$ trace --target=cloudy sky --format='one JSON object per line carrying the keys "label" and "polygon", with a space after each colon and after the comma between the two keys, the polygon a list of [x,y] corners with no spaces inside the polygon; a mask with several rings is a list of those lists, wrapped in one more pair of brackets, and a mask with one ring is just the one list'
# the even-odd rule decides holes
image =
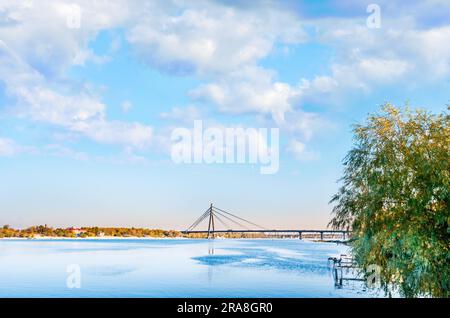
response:
{"label": "cloudy sky", "polygon": [[[211,1],[75,0],[61,1],[39,0],[0,0],[0,223],[21,227],[33,224],[68,225],[139,226],[184,229],[212,203],[271,228],[301,228],[326,227],[332,209],[328,204],[342,170],[342,158],[352,145],[351,127],[386,101],[399,105],[408,104],[435,112],[444,110],[450,99],[450,2],[445,0],[405,1],[247,1],[231,0]],[[234,165],[215,164],[177,165],[170,158],[171,132],[176,127],[192,127],[195,119],[201,119],[209,127],[278,127],[280,131],[280,170],[274,175],[261,175],[258,165]],[[366,9],[372,2],[380,8],[379,29],[368,17],[374,12]]]}

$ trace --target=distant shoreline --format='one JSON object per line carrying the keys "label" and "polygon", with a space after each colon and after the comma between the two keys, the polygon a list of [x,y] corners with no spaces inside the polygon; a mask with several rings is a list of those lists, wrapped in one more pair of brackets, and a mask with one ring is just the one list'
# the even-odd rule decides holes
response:
{"label": "distant shoreline", "polygon": [[130,239],[146,240],[163,239],[184,239],[187,237],[116,237],[112,236],[104,237],[58,237],[50,236],[48,237],[6,237],[0,238],[0,240],[102,240],[121,239],[125,239],[123,240]]}
{"label": "distant shoreline", "polygon": [[[97,241],[120,240],[124,241],[131,240],[151,241],[154,240],[181,240],[185,239],[190,240],[204,240],[208,239],[206,238],[181,237],[39,237],[35,238],[17,237],[2,237],[0,241],[57,241]],[[221,237],[217,237],[213,240],[292,240],[304,242],[325,243],[331,243],[348,245],[348,241],[330,240],[323,240],[323,241],[315,239],[302,239],[287,237],[257,237],[253,238],[247,237],[233,238]]]}
{"label": "distant shoreline", "polygon": [[[204,239],[208,237],[208,233],[190,233],[186,234],[181,231],[173,230],[152,229],[142,228],[114,228],[92,227],[84,227],[78,228],[74,227],[64,228],[55,228],[44,225],[34,226],[24,229],[15,229],[8,226],[10,225],[4,225],[0,230],[0,239],[27,240],[114,240],[143,240],[166,239]],[[215,238],[220,239],[273,239],[290,238],[297,239],[302,238],[302,235],[284,235],[276,236],[263,233],[231,233],[225,232],[223,233],[216,233]],[[303,235],[303,239],[310,241],[320,241],[325,238],[324,242],[340,241],[340,237],[330,236],[326,237],[321,233],[317,235]]]}

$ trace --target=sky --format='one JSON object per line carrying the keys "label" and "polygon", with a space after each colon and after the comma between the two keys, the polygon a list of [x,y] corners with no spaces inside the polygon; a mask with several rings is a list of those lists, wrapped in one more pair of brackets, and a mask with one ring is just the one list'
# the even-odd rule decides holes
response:
{"label": "sky", "polygon": [[[332,208],[328,201],[338,189],[344,155],[352,148],[352,125],[363,122],[368,113],[377,112],[384,102],[423,108],[433,112],[443,112],[450,101],[450,2],[445,0],[403,1],[352,0],[346,1],[222,1],[70,0],[66,1],[34,0],[1,0],[0,5],[0,223],[18,227],[46,224],[57,227],[76,226],[132,226],[183,230],[188,227],[211,203],[268,228],[289,229],[326,228]],[[172,157],[174,128],[192,129],[196,120],[201,120],[205,128],[266,128],[279,130],[279,169],[273,174],[261,174],[259,163],[175,163]]]}

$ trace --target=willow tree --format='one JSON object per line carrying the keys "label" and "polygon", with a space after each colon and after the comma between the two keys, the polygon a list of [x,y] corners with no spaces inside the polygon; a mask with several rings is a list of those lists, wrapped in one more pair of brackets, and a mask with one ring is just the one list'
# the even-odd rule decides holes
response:
{"label": "willow tree", "polygon": [[341,180],[342,186],[330,202],[335,204],[333,211],[333,218],[329,225],[335,228],[351,229],[353,237],[352,249],[356,260],[363,270],[373,263],[381,267],[381,282],[386,291],[397,288],[403,296],[410,297],[424,296],[443,297],[450,297],[450,260],[449,161],[450,137],[448,113],[433,114],[420,110],[415,111],[397,109],[390,104],[384,104],[380,114],[370,115],[366,123],[354,127],[354,146],[344,159],[344,174]]}

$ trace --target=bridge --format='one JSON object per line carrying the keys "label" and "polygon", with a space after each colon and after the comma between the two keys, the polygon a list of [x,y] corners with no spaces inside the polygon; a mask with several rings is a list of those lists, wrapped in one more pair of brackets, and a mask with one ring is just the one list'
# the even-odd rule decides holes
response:
{"label": "bridge", "polygon": [[[298,236],[300,240],[307,235],[312,236],[320,235],[320,239],[323,240],[327,236],[338,236],[344,240],[350,235],[350,231],[340,230],[291,229],[269,229],[261,226],[222,209],[216,207],[211,204],[209,208],[188,228],[180,233],[187,234],[207,234],[207,238],[214,238],[215,234],[238,233],[261,233],[269,235],[293,235]],[[207,230],[200,230],[196,228],[205,221],[207,219],[208,224]],[[215,225],[219,223],[225,227],[222,229],[217,229]],[[240,229],[232,229],[231,223]]]}

